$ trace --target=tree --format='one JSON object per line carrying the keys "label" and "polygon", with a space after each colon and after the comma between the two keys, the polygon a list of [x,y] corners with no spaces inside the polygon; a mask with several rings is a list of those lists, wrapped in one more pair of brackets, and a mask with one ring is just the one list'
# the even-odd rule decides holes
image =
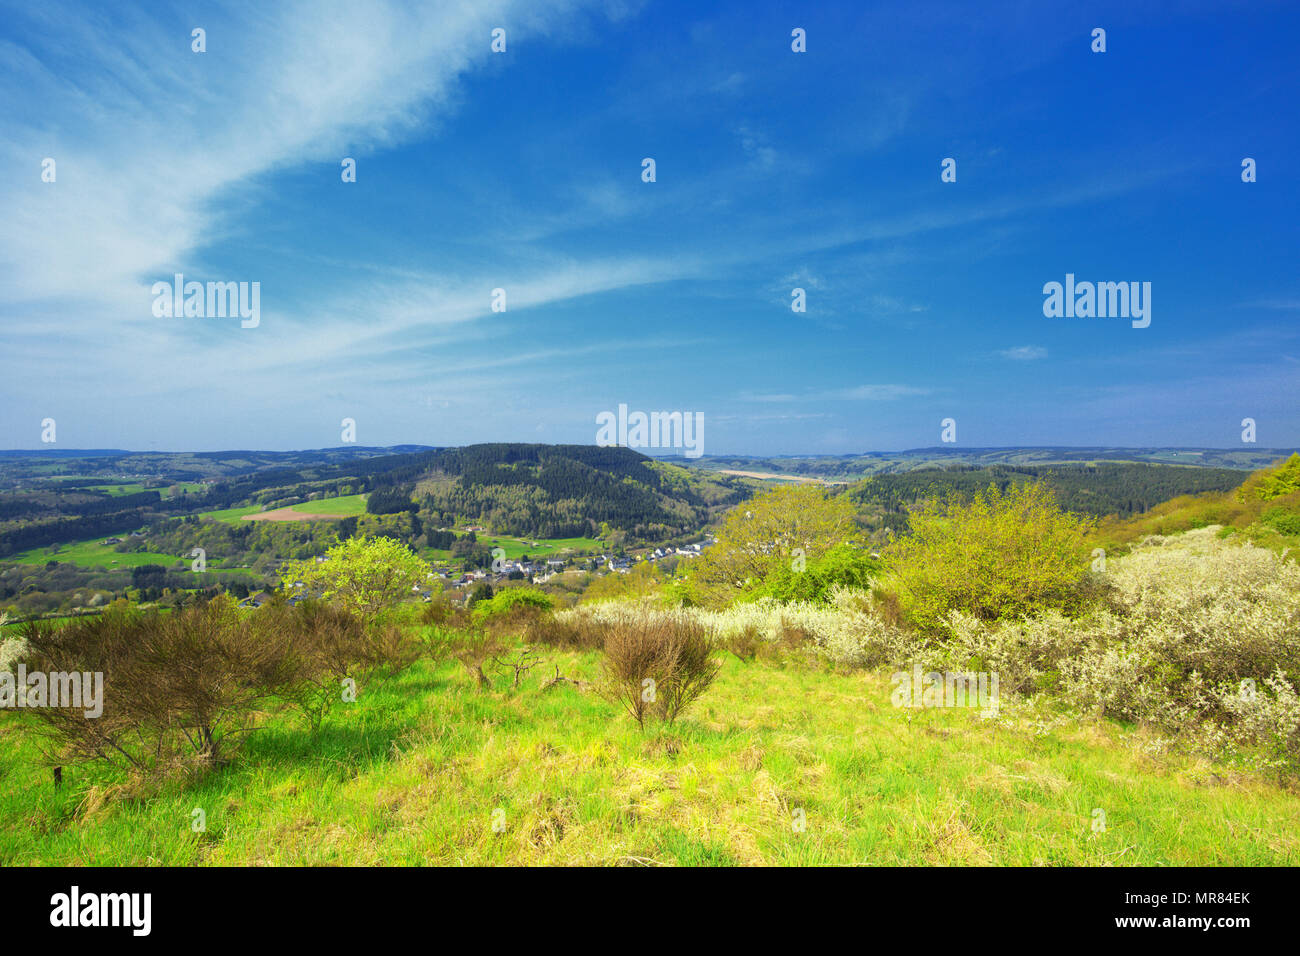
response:
{"label": "tree", "polygon": [[404,544],[387,537],[371,538],[354,537],[330,549],[323,563],[312,559],[285,563],[280,573],[283,586],[293,589],[298,581],[306,592],[318,594],[325,601],[338,604],[370,621],[386,608],[409,596],[413,588],[426,582],[432,569]]}
{"label": "tree", "polygon": [[949,610],[963,610],[982,620],[1019,617],[1052,607],[1070,614],[1081,610],[1087,598],[1090,560],[1088,536],[1093,529],[1092,521],[1060,510],[1050,489],[1038,482],[1000,489],[992,485],[968,502],[957,495],[932,500],[910,514],[911,533],[892,544],[884,554],[888,586],[895,590],[904,611],[914,624],[927,631],[942,628]]}
{"label": "tree", "polygon": [[850,544],[842,544],[834,547],[819,557],[797,565],[792,561],[780,565],[753,594],[757,597],[770,597],[783,602],[823,602],[829,600],[834,585],[865,589],[870,588],[880,569],[880,564],[865,548]]}
{"label": "tree", "polygon": [[800,567],[801,562],[816,561],[835,546],[859,542],[860,533],[854,519],[855,507],[845,494],[831,494],[814,485],[778,487],[761,494],[729,511],[718,529],[716,543],[692,562],[690,579],[701,601],[724,603],[762,585],[767,578],[784,566]]}

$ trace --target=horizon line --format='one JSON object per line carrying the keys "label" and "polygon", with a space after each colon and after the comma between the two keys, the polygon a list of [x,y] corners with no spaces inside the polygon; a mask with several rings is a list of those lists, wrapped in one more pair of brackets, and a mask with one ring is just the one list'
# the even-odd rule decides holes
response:
{"label": "horizon line", "polygon": [[647,449],[623,445],[604,446],[595,444],[560,442],[484,441],[458,445],[428,445],[412,443],[399,443],[391,445],[347,445],[284,449],[258,448],[234,448],[207,450],[191,449],[152,450],[113,448],[0,448],[0,455],[28,455],[49,454],[61,457],[104,457],[126,455],[165,455],[188,454],[215,455],[240,453],[297,454],[313,452],[359,451],[391,452],[397,449],[416,451],[435,451],[468,448],[487,445],[515,445],[544,447],[625,448],[653,459],[681,459],[689,461],[724,458],[834,458],[908,454],[931,452],[946,454],[1006,451],[1138,451],[1231,452],[1235,451],[1262,452],[1300,452],[1298,446],[1261,446],[1257,447],[1172,445],[1026,445],[968,446],[920,446],[903,449],[880,449],[860,451],[815,453],[809,452],[777,453],[727,452],[688,457],[682,454],[651,454],[660,449]]}

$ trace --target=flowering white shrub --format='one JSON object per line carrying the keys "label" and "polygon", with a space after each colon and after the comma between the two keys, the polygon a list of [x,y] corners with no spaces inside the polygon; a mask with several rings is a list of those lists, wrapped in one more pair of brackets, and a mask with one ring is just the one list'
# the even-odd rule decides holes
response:
{"label": "flowering white shrub", "polygon": [[1264,682],[1271,693],[1246,693],[1242,686],[1234,690],[1222,688],[1214,692],[1215,702],[1233,718],[1212,729],[1218,738],[1216,750],[1239,756],[1246,761],[1264,766],[1282,767],[1297,760],[1297,742],[1300,738],[1300,698],[1291,680],[1279,669]]}
{"label": "flowering white shrub", "polygon": [[[1296,683],[1300,678],[1300,567],[1263,548],[1224,543],[1213,527],[1148,541],[1128,556],[1112,562],[1110,606],[1075,622],[1050,613],[1023,621],[986,624],[955,614],[949,620],[951,654],[980,659],[985,668],[999,670],[1004,689],[1023,692],[1057,686],[1074,706],[1153,725],[1185,745],[1219,754],[1268,753],[1270,763],[1300,759],[1300,713],[1296,707]],[[1243,681],[1251,683],[1252,697],[1242,697]]]}
{"label": "flowering white shrub", "polygon": [[0,671],[12,671],[25,655],[26,649],[26,642],[20,639],[15,638],[7,640],[0,640]]}
{"label": "flowering white shrub", "polygon": [[1050,611],[1021,621],[989,623],[980,621],[968,614],[954,610],[947,620],[950,637],[947,647],[950,661],[973,669],[997,672],[1003,692],[1024,693],[1057,688],[1059,681],[1059,671],[1064,660],[1080,652],[1087,642],[1087,636],[1077,622],[1056,611]]}
{"label": "flowering white shrub", "polygon": [[[11,672],[27,653],[27,644],[25,640],[16,637],[7,639],[2,636],[4,632],[0,631],[0,672]],[[7,613],[0,613],[0,629],[7,625],[10,619]]]}
{"label": "flowering white shrub", "polygon": [[868,592],[836,587],[829,603],[804,603],[782,604],[767,599],[748,603],[739,603],[720,610],[696,608],[666,608],[651,601],[598,603],[558,612],[557,617],[562,620],[571,615],[583,615],[604,623],[623,623],[657,617],[704,626],[717,641],[749,631],[771,642],[779,641],[788,629],[797,629],[809,635],[819,650],[832,660],[853,666],[866,667],[910,661],[918,648],[914,637],[882,620],[873,610],[873,600]]}
{"label": "flowering white shrub", "polygon": [[1263,766],[1300,768],[1300,565],[1263,548],[1224,541],[1213,526],[1179,535],[1149,539],[1127,556],[1111,560],[1106,580],[1110,588],[1105,605],[1078,619],[1053,611],[1020,620],[985,622],[957,611],[948,616],[944,632],[931,640],[889,624],[870,592],[840,588],[832,592],[830,604],[779,604],[769,600],[738,604],[722,610],[665,607],[648,602],[586,605],[558,613],[612,622],[645,615],[662,615],[703,625],[718,639],[747,632],[777,642],[788,628],[804,631],[827,658],[852,666],[904,668],[916,662],[929,669],[955,668],[998,672],[1002,694],[1056,693],[1073,708],[1147,724],[1167,742]]}

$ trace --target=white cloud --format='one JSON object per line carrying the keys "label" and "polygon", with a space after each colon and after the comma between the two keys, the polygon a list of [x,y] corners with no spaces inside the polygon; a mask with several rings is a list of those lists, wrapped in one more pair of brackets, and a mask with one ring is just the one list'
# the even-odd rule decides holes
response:
{"label": "white cloud", "polygon": [[926,388],[896,384],[866,384],[857,386],[818,391],[812,391],[801,394],[785,393],[747,393],[740,396],[743,401],[772,403],[814,401],[890,401],[902,398],[929,394],[930,390]]}
{"label": "white cloud", "polygon": [[1005,349],[998,352],[1001,357],[1012,360],[1025,361],[1042,359],[1048,357],[1048,352],[1046,348],[1039,346],[1026,345]]}

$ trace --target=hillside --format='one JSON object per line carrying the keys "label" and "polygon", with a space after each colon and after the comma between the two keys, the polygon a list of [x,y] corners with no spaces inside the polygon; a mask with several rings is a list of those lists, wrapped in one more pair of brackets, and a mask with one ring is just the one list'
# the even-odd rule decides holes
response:
{"label": "hillside", "polygon": [[[490,535],[524,537],[499,542],[510,558],[564,551],[567,555],[696,537],[723,510],[750,495],[756,483],[728,476],[702,474],[653,460],[626,448],[508,444],[486,444],[454,449],[417,449],[389,455],[373,449],[287,453],[137,454],[90,458],[13,455],[0,464],[0,603],[25,616],[107,601],[133,587],[145,601],[189,589],[228,589],[239,597],[276,583],[276,571],[286,559],[321,554],[339,538],[382,535],[404,542],[430,560],[463,568],[488,569],[494,557]],[[195,572],[190,561],[193,549],[203,550],[207,569]]]}
{"label": "hillside", "polygon": [[1039,481],[1050,487],[1062,509],[1099,518],[1114,515],[1125,519],[1177,496],[1228,491],[1240,485],[1248,476],[1240,470],[1136,463],[1104,463],[1037,466],[996,465],[984,467],[968,465],[928,466],[902,472],[874,475],[852,486],[848,492],[859,506],[869,529],[889,528],[899,533],[907,528],[907,508],[927,499],[955,492],[967,497],[992,485],[1004,491],[1011,485]]}
{"label": "hillside", "polygon": [[955,465],[982,467],[997,466],[1043,466],[1057,464],[1142,463],[1254,470],[1264,467],[1298,450],[1245,447],[1227,449],[1212,448],[1036,447],[975,448],[947,445],[894,452],[870,452],[856,455],[822,456],[704,456],[698,459],[671,459],[677,464],[708,471],[739,470],[853,481],[868,476]]}
{"label": "hillside", "polygon": [[620,530],[636,541],[657,541],[698,531],[723,509],[745,499],[753,485],[731,477],[699,475],[673,465],[656,462],[628,448],[569,445],[484,444],[437,452],[429,461],[429,473],[415,484],[414,495],[421,507],[445,523],[461,520],[486,525],[498,532],[543,537],[596,537],[608,530]]}
{"label": "hillside", "polygon": [[0,460],[0,557],[34,548],[130,531],[163,519],[254,507],[288,507],[310,499],[347,497],[380,490],[409,497],[420,484],[421,504],[438,524],[489,524],[502,532],[550,537],[594,536],[603,525],[643,541],[697,531],[719,509],[743,499],[751,484],[726,476],[702,475],[652,460],[630,449],[488,443],[463,448],[337,449],[298,452],[124,453],[82,458],[67,452],[56,458],[37,453],[10,453]]}
{"label": "hillside", "polygon": [[[961,708],[908,711],[891,707],[888,676],[728,657],[716,684],[687,720],[649,735],[589,689],[543,687],[552,670],[588,682],[599,677],[600,654],[546,649],[543,664],[514,689],[508,673],[491,672],[492,687],[481,690],[459,664],[421,662],[407,671],[363,682],[357,702],[330,715],[321,733],[312,737],[293,713],[282,712],[251,738],[236,763],[132,801],[126,773],[95,766],[66,769],[63,789],[51,788],[30,717],[0,715],[0,748],[16,757],[0,765],[0,818],[23,824],[0,829],[0,860],[6,865],[620,865],[853,865],[1294,866],[1300,863],[1295,797],[1269,781],[1175,754],[1154,761],[1144,749],[1154,734],[1105,720],[1043,726],[1033,713],[990,721]],[[206,832],[189,832],[194,807],[206,812]],[[1094,832],[1098,807],[1107,813],[1106,832]]]}
{"label": "hillside", "polygon": [[1277,549],[1295,545],[1300,535],[1300,454],[1293,454],[1288,458],[1251,475],[1237,487],[1229,491],[1179,495],[1156,505],[1148,513],[1125,518],[1118,516],[1102,523],[1101,537],[1110,548],[1127,546],[1150,535],[1170,535],[1215,525],[1220,526],[1219,535],[1225,538],[1238,538]]}
{"label": "hillside", "polygon": [[[111,719],[136,721],[144,734],[133,767],[102,748],[64,754],[59,787],[51,786],[47,726],[33,712],[0,713],[0,747],[17,758],[0,764],[0,821],[0,860],[7,864],[317,865],[370,863],[659,865],[740,864],[1294,866],[1300,858],[1295,821],[1297,640],[1300,572],[1293,558],[1233,537],[1300,517],[1300,456],[1294,456],[1232,489],[1171,501],[1140,521],[1201,521],[1213,508],[1238,507],[1235,525],[1146,540],[1093,571],[1092,606],[1065,614],[1051,606],[999,619],[956,613],[937,631],[923,633],[900,616],[891,574],[812,602],[741,601],[714,608],[643,597],[588,601],[567,608],[502,600],[509,588],[467,609],[419,601],[397,580],[383,622],[349,632],[312,603],[243,610],[221,600],[154,618],[104,615],[61,644],[40,627],[16,631],[74,656],[115,648],[131,663],[138,640],[213,642],[204,666],[227,669],[257,694],[226,699],[220,761],[208,750],[149,763],[168,738],[191,748],[194,740],[128,694],[110,699]],[[633,489],[684,501],[679,473],[623,453],[604,459],[542,446],[480,446],[437,458],[425,481],[485,493],[566,491],[562,475],[601,464]],[[650,664],[637,656],[649,641],[697,642],[718,666],[681,718],[638,725],[618,687],[641,691]],[[992,695],[901,699],[897,689],[915,673],[971,680],[994,676]],[[334,688],[338,672],[357,676],[357,698],[317,704],[311,688]],[[271,654],[297,641],[275,666],[244,675],[241,647]],[[186,721],[194,685],[180,679],[167,700]],[[355,520],[408,521],[426,511],[417,490],[413,508]],[[344,658],[314,656],[322,625]],[[205,533],[254,526],[188,519]],[[1022,577],[1008,562],[982,561],[1008,582]],[[9,643],[0,659],[18,660],[31,649]],[[195,808],[205,811],[201,833],[184,826]],[[340,554],[321,573],[348,576]],[[134,666],[173,661],[150,650]],[[639,671],[617,671],[618,661],[641,660]],[[135,724],[111,724],[124,742]],[[404,496],[372,491],[391,507]],[[673,688],[671,667],[655,687]],[[1035,533],[1018,524],[1016,542]]]}

